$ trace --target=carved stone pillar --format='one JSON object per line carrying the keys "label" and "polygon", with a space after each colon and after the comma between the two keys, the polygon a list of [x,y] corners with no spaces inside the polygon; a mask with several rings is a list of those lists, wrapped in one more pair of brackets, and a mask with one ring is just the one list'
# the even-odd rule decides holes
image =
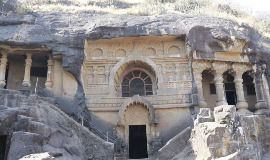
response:
{"label": "carved stone pillar", "polygon": [[227,65],[226,63],[216,62],[212,64],[212,65],[214,72],[214,80],[216,88],[217,99],[216,106],[227,105],[228,105],[228,104],[225,97],[225,93],[223,79],[223,74],[227,69]]}
{"label": "carved stone pillar", "polygon": [[207,106],[207,104],[204,98],[203,92],[202,79],[202,75],[203,69],[193,69],[194,73],[194,78],[197,88],[199,103],[199,107],[202,108],[206,108]]}
{"label": "carved stone pillar", "polygon": [[267,104],[264,98],[263,85],[262,75],[264,72],[264,70],[261,65],[254,65],[253,67],[254,75],[253,73],[254,78],[254,82],[256,93],[257,102],[255,106],[257,110],[258,109],[268,109]]}
{"label": "carved stone pillar", "polygon": [[49,57],[48,62],[47,60],[48,66],[47,64],[48,68],[47,73],[47,77],[45,85],[46,89],[51,90],[53,85],[52,81],[52,77],[50,76],[52,76],[52,72],[53,62],[52,55],[48,55]]}
{"label": "carved stone pillar", "polygon": [[4,88],[6,84],[5,79],[6,71],[7,61],[8,61],[7,57],[7,53],[2,53],[2,56],[0,64],[0,88]]}
{"label": "carved stone pillar", "polygon": [[236,91],[237,96],[237,100],[236,109],[237,107],[238,111],[242,111],[247,112],[248,107],[248,103],[247,103],[245,98],[244,95],[243,85],[243,81],[242,77],[243,73],[249,69],[248,66],[237,64],[233,64],[232,67],[234,71],[234,80]]}
{"label": "carved stone pillar", "polygon": [[30,76],[32,61],[31,57],[32,55],[28,53],[27,54],[26,53],[27,57],[25,61],[25,70],[24,79],[22,85],[24,87],[29,88],[31,86],[30,77]]}

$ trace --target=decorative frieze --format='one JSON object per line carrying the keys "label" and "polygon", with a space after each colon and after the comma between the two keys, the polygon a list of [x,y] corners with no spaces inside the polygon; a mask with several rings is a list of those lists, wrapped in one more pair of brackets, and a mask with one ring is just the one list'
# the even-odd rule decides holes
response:
{"label": "decorative frieze", "polygon": [[105,95],[109,94],[109,85],[107,84],[88,84],[85,86],[86,94],[89,95]]}
{"label": "decorative frieze", "polygon": [[[147,96],[143,97],[153,105],[162,108],[170,107],[169,105],[177,106],[177,104],[180,108],[183,104],[188,104],[192,103],[191,96],[190,94],[181,94],[177,95],[165,95],[159,96],[160,95]],[[98,99],[90,99],[88,102],[89,109],[92,108],[101,108],[109,110],[111,109],[120,107],[123,102],[124,102],[126,98],[102,98]]]}

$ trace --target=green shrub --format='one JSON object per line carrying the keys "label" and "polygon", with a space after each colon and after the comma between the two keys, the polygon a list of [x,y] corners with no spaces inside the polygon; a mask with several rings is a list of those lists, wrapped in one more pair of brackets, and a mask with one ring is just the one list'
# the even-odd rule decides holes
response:
{"label": "green shrub", "polygon": [[200,10],[208,7],[212,5],[212,2],[208,0],[179,0],[175,2],[175,10],[183,13],[191,13],[195,11],[200,11]]}
{"label": "green shrub", "polygon": [[15,12],[19,14],[25,14],[30,12],[31,11],[27,6],[26,4],[16,4],[15,7]]}

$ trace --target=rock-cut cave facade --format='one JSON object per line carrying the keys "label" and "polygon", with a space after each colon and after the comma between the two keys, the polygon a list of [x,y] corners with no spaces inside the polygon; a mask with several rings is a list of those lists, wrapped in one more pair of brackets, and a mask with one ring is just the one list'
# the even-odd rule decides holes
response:
{"label": "rock-cut cave facade", "polygon": [[[244,114],[258,113],[270,107],[269,89],[265,72],[266,64],[260,63],[253,59],[257,55],[243,55],[242,52],[245,42],[237,39],[237,45],[225,52],[215,52],[211,55],[198,52],[196,50],[191,53],[188,52],[185,38],[174,36],[144,36],[140,37],[124,37],[108,39],[100,39],[96,40],[86,39],[84,50],[85,57],[80,74],[82,84],[86,99],[86,104],[94,124],[116,139],[115,146],[115,155],[133,158],[145,158],[152,154],[173,137],[186,128],[193,125],[194,115],[197,108],[209,108],[213,110],[215,106],[228,105],[235,105],[239,113]],[[0,87],[4,89],[12,89],[24,91],[38,92],[41,88],[45,88],[55,95],[70,99],[74,98],[78,86],[77,81],[72,75],[63,69],[63,61],[61,55],[53,55],[49,53],[50,49],[46,47],[42,50],[16,51],[12,53],[0,51],[1,55],[0,78]],[[141,146],[139,149],[133,146]],[[133,153],[140,153],[139,156]]]}

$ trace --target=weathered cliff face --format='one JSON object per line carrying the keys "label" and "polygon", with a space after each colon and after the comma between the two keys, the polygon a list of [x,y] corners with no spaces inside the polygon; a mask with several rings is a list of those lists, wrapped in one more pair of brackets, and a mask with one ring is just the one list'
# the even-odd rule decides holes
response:
{"label": "weathered cliff face", "polygon": [[0,135],[7,135],[7,159],[12,160],[19,159],[30,154],[48,152],[51,156],[61,160],[71,160],[76,159],[80,160],[89,159],[113,159],[113,144],[102,140],[87,129],[76,122],[61,111],[55,106],[53,105],[53,101],[49,99],[44,99],[34,96],[27,97],[20,94],[20,92],[16,91],[4,90],[6,91],[0,91]]}
{"label": "weathered cliff face", "polygon": [[239,115],[234,106],[225,105],[217,107],[212,112],[210,109],[204,108],[200,109],[199,113],[194,123],[194,128],[192,129],[188,128],[180,133],[169,141],[168,143],[159,150],[157,155],[152,159],[158,159],[162,160],[169,159],[178,159],[180,160],[185,159],[192,160],[196,159],[201,160],[209,160],[213,159],[222,160],[243,160],[247,159],[258,160],[268,160],[270,157],[270,138],[269,134],[270,130],[269,120],[269,116],[261,115]]}
{"label": "weathered cliff face", "polygon": [[269,158],[270,145],[269,143],[270,139],[269,132],[270,132],[269,117],[264,115],[239,115],[236,111],[235,106],[228,106],[224,105],[215,108],[214,113],[208,109],[201,109],[197,119],[195,122],[194,128],[191,134],[190,143],[195,155],[199,159],[252,159],[256,160],[267,159]]}

